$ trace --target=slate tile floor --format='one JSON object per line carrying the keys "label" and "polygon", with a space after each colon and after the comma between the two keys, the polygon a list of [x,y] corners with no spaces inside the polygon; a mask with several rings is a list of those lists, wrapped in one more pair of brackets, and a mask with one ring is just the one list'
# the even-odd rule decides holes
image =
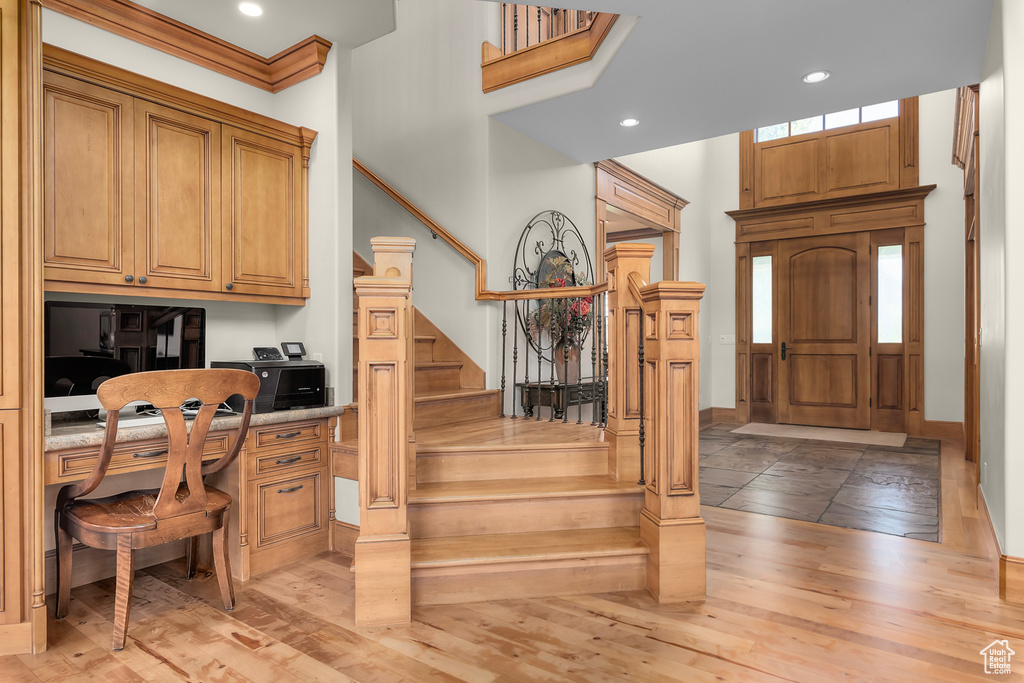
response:
{"label": "slate tile floor", "polygon": [[940,441],[909,437],[902,448],[737,434],[730,433],[738,425],[716,424],[700,433],[700,491],[702,504],[832,525],[878,532],[937,542],[938,537]]}

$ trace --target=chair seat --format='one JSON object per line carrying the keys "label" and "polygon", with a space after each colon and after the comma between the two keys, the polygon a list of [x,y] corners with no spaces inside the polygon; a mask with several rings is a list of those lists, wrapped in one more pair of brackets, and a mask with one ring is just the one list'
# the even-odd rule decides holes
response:
{"label": "chair seat", "polygon": [[[65,507],[62,512],[62,517],[78,528],[98,533],[131,533],[155,530],[159,522],[154,515],[154,509],[159,489],[131,491],[104,498],[88,500],[78,500]],[[213,487],[206,485],[207,503],[204,511],[194,514],[203,514],[207,516],[225,509],[231,505],[231,496]],[[188,494],[188,488],[182,483],[175,494],[178,499],[184,499]]]}

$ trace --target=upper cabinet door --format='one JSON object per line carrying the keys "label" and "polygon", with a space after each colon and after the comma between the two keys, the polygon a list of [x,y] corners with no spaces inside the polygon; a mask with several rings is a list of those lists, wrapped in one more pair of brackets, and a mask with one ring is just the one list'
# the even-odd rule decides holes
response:
{"label": "upper cabinet door", "polygon": [[135,272],[137,288],[158,287],[203,291],[221,291],[221,197],[220,178],[221,156],[221,124],[142,100],[135,101],[135,216],[136,230]]}
{"label": "upper cabinet door", "polygon": [[304,229],[302,215],[304,205],[302,195],[302,149],[249,132],[225,126],[223,130],[223,215],[225,240],[230,236],[230,245],[224,244],[224,288],[235,293],[301,297],[302,293],[302,269]]}
{"label": "upper cabinet door", "polygon": [[44,277],[49,280],[106,284],[124,284],[133,274],[133,97],[44,71],[43,186]]}

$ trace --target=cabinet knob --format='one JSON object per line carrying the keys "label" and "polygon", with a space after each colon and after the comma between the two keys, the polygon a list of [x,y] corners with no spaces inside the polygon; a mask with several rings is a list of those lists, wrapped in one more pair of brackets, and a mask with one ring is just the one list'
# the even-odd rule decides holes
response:
{"label": "cabinet knob", "polygon": [[146,284],[148,280],[149,279],[145,276],[140,276],[139,279],[139,283],[142,284]]}
{"label": "cabinet knob", "polygon": [[230,290],[234,289],[233,288],[233,284],[229,282],[225,285],[225,289]]}
{"label": "cabinet knob", "polygon": [[134,279],[134,277],[130,274],[129,274],[125,276],[125,281],[131,283]]}

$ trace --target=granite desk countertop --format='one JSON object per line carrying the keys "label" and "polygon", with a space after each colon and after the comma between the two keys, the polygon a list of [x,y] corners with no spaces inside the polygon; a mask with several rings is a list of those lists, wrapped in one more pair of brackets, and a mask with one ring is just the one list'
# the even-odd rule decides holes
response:
{"label": "granite desk countertop", "polygon": [[[95,446],[102,444],[105,429],[98,425],[98,419],[59,425],[54,425],[49,436],[44,438],[44,451],[48,452],[76,448]],[[329,406],[325,407],[285,410],[251,415],[250,427],[255,426],[339,416],[343,411],[343,406]],[[166,427],[163,423],[132,427],[128,426],[129,420],[123,420],[119,422],[116,441],[120,443],[165,437],[167,433]],[[238,427],[241,419],[241,415],[228,415],[213,418],[210,431],[227,430]]]}

